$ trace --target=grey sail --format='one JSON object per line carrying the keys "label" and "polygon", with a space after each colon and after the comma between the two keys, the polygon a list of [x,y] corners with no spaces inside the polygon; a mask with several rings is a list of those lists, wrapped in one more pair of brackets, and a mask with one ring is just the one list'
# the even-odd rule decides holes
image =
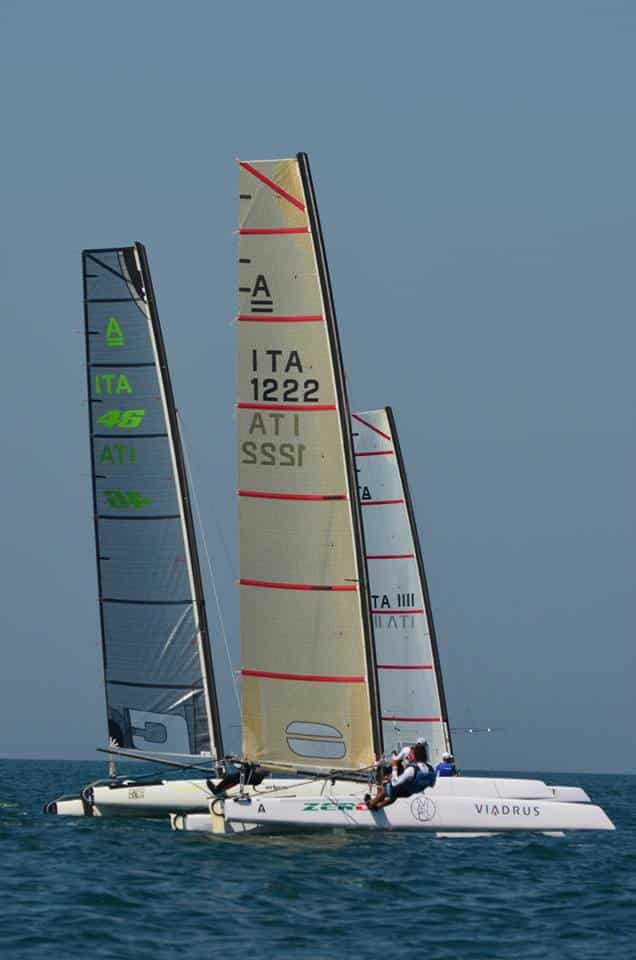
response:
{"label": "grey sail", "polygon": [[146,253],[141,243],[130,247],[83,251],[86,348],[90,416],[91,456],[99,598],[109,737],[121,747],[154,753],[222,755],[222,743],[200,572],[176,412]]}

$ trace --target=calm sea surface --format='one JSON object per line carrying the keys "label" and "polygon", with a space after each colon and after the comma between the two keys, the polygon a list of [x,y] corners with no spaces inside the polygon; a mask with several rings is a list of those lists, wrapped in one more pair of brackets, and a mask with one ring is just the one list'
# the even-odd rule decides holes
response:
{"label": "calm sea surface", "polygon": [[0,958],[63,960],[82,957],[146,960],[253,957],[284,958],[406,957],[427,960],[588,960],[634,960],[636,956],[636,777],[545,775],[548,782],[582,785],[618,825],[616,833],[580,834],[560,839],[527,836],[448,840],[400,835],[355,836],[343,833],[223,840],[173,833],[166,822],[59,818],[41,814],[41,803],[105,774],[105,764],[0,760]]}

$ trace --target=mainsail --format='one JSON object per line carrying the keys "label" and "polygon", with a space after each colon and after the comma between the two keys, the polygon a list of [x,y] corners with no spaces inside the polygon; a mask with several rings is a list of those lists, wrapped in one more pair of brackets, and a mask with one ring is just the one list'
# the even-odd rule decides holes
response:
{"label": "mainsail", "polygon": [[135,246],[83,251],[85,322],[94,510],[100,611],[109,735],[122,748],[177,754],[209,752],[222,757],[222,742],[199,565],[174,401],[145,248],[139,242]]}
{"label": "mainsail", "polygon": [[352,414],[359,490],[366,544],[384,741],[385,749],[393,749],[422,737],[428,741],[431,760],[437,763],[444,751],[451,750],[450,731],[434,625],[415,519],[393,414],[390,408]]}
{"label": "mainsail", "polygon": [[248,759],[288,765],[356,769],[370,765],[382,748],[361,522],[357,497],[350,420],[330,284],[307,157],[301,153],[294,159],[240,163],[238,432],[239,442],[240,593],[241,620],[243,753]]}

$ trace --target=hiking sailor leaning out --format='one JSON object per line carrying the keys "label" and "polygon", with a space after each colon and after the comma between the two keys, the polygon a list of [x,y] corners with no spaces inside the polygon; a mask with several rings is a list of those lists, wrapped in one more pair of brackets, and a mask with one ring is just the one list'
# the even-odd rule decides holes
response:
{"label": "hiking sailor leaning out", "polygon": [[412,749],[412,759],[402,773],[398,773],[400,762],[399,755],[393,756],[391,761],[392,769],[391,778],[386,780],[384,784],[380,786],[376,795],[373,799],[368,795],[365,799],[370,810],[378,810],[395,802],[398,798],[411,796],[422,791],[435,783],[436,775],[432,767],[426,760],[426,744],[417,742]]}

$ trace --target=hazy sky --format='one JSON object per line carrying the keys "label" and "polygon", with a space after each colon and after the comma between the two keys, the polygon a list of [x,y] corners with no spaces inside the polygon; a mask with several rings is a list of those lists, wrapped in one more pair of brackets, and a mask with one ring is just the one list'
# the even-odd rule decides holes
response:
{"label": "hazy sky", "polygon": [[[146,242],[167,345],[235,663],[239,657],[234,444],[237,176],[234,160],[310,153],[333,279],[352,406],[359,410],[390,403],[396,412],[416,507],[454,726],[503,726],[500,735],[455,737],[458,756],[465,767],[636,772],[634,718],[634,419],[636,164],[636,5],[628,2],[328,2],[119,2],[0,0],[0,313],[2,324],[2,484],[0,756],[90,758],[106,738],[93,539],[82,328],[80,248]],[[224,706],[230,735],[238,734],[226,669]]]}

